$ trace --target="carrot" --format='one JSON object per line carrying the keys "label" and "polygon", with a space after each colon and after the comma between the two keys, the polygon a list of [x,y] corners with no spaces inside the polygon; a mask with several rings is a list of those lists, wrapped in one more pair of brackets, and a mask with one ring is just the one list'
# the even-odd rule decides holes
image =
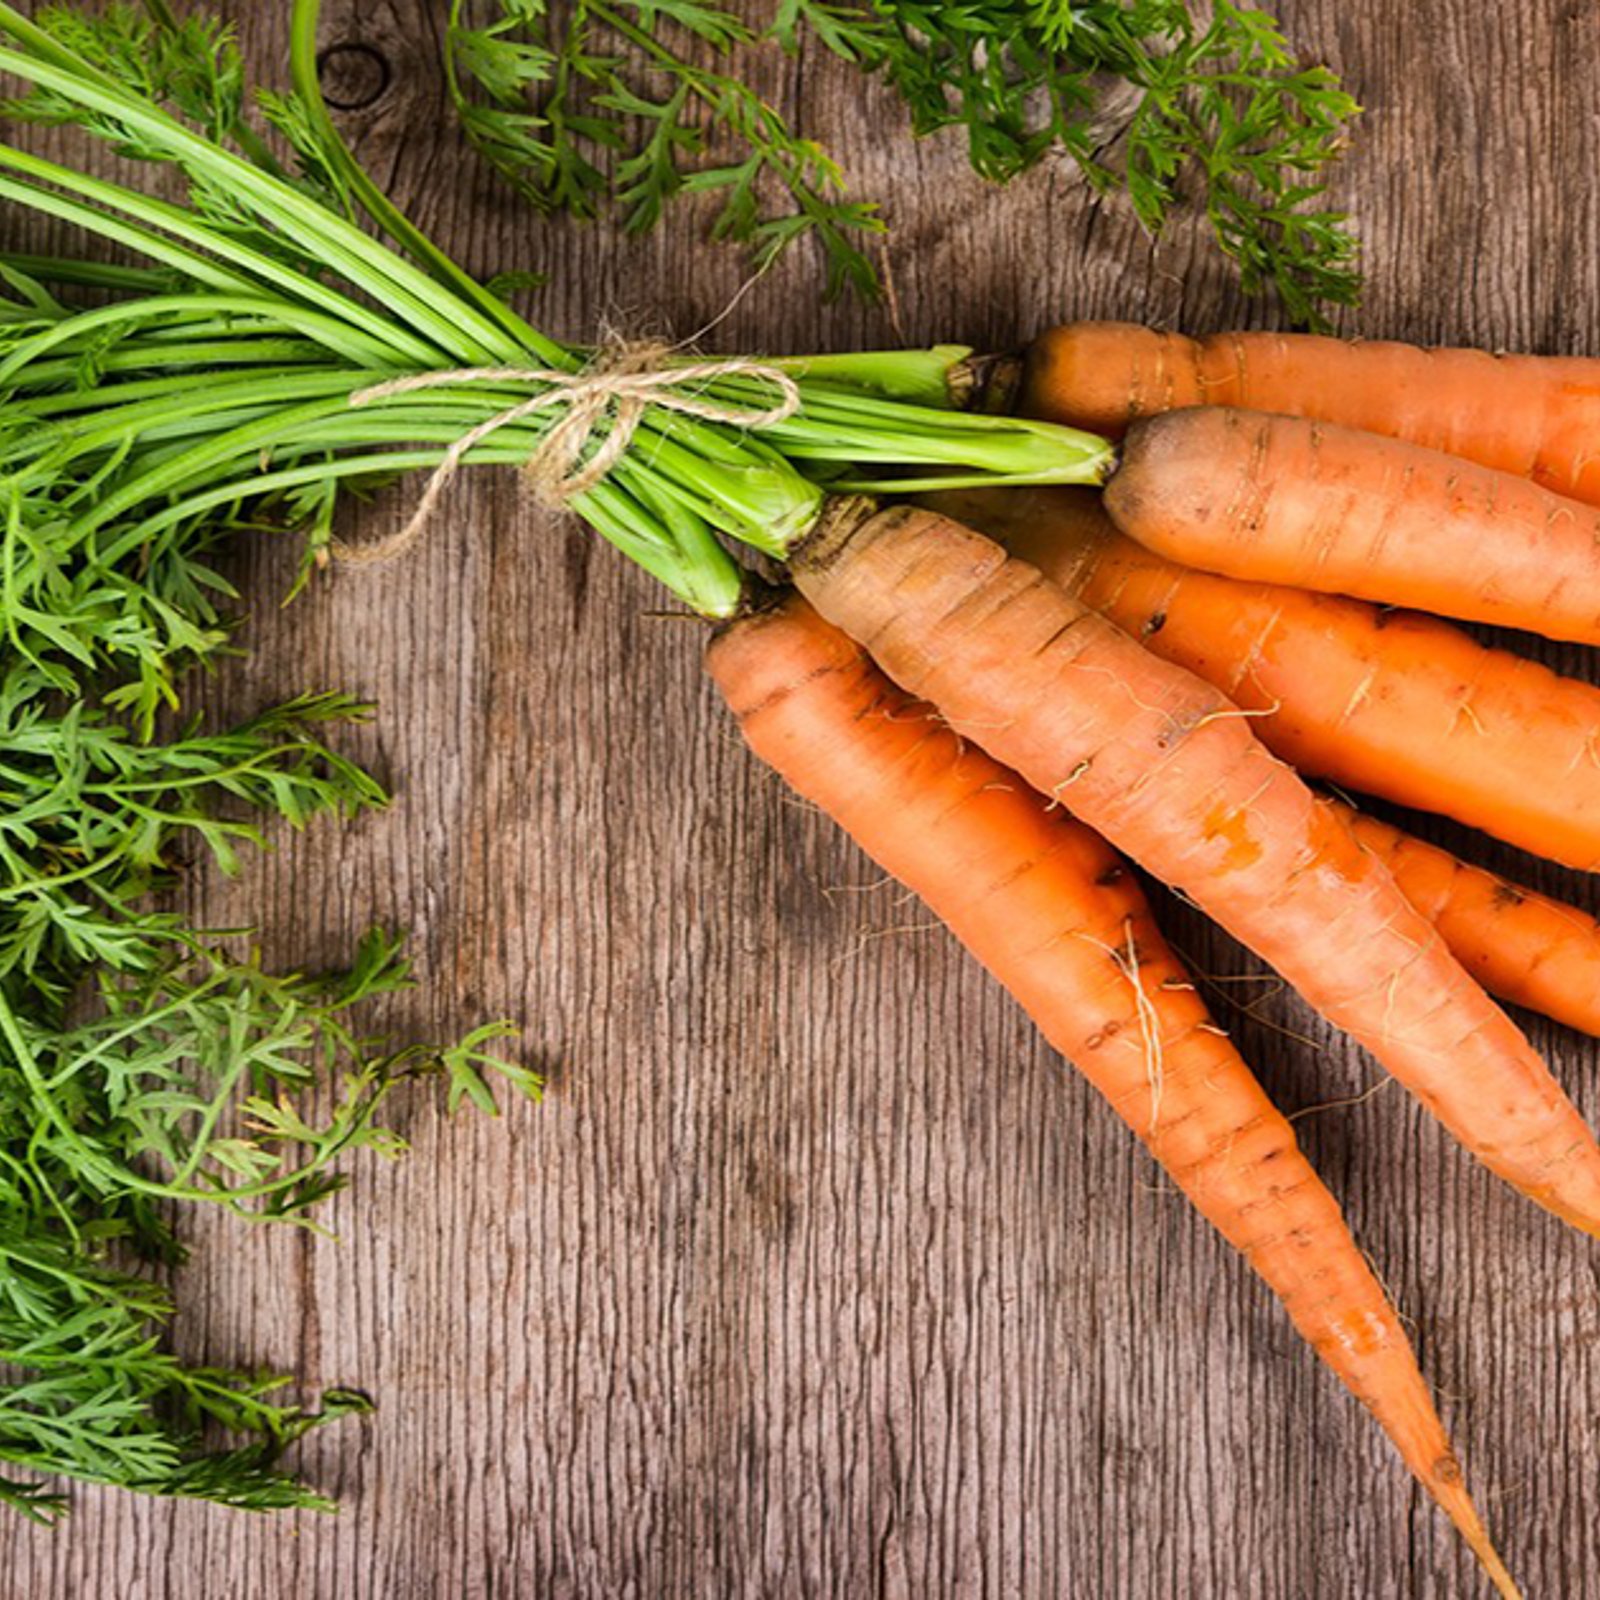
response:
{"label": "carrot", "polygon": [[1105,490],[1105,507],[1122,530],[1150,548],[1188,565],[1239,577],[1346,594],[1585,643],[1600,643],[1600,512],[1517,477],[1415,445],[1317,422],[1225,408],[1205,407],[1165,413],[1133,425],[1123,443],[1122,463]]}
{"label": "carrot", "polygon": [[1403,1081],[1467,1148],[1524,1194],[1588,1232],[1600,1235],[1600,1146],[1524,1037],[1451,956],[1434,929],[1405,900],[1385,867],[1356,841],[1341,819],[1254,738],[1247,718],[1213,687],[1147,652],[1120,630],[982,536],[927,510],[903,507],[876,513],[846,500],[790,560],[797,584],[823,615],[863,643],[901,687],[937,705],[953,726],[1168,883],[1182,889]]}
{"label": "carrot", "polygon": [[[1487,649],[1447,623],[1422,615],[1385,612],[1364,602],[1219,577],[1166,562],[1117,532],[1089,489],[1036,488],[945,492],[922,501],[981,530],[1160,655],[1212,683],[1253,714],[1252,729],[1271,750],[1301,770],[1420,808],[1442,812],[1572,866],[1600,868],[1600,690],[1508,653]],[[1506,881],[1352,808],[1343,810],[1359,839],[1385,861],[1408,899],[1434,924],[1457,957],[1491,992],[1577,1029],[1600,1035],[1600,923],[1581,910]]]}
{"label": "carrot", "polygon": [[1252,729],[1269,748],[1303,772],[1416,808],[1442,813],[1526,850],[1582,870],[1600,870],[1600,688],[1555,674],[1541,664],[1483,645],[1449,623],[1423,614],[1382,610],[1368,603],[1202,573],[1164,559],[1117,533],[1092,490],[1040,488],[952,492],[926,500],[991,535],[1164,658],[1208,680],[1252,714]]}
{"label": "carrot", "polygon": [[1384,862],[1411,904],[1435,925],[1455,956],[1491,993],[1582,1031],[1600,1036],[1600,921],[1579,909],[1513,883],[1376,818],[1347,807],[1339,807],[1358,840]]}
{"label": "carrot", "polygon": [[1060,326],[1036,338],[1025,363],[1020,406],[1028,414],[1118,436],[1139,417],[1184,406],[1225,405],[1308,417],[1402,439],[1531,479],[1561,494],[1600,505],[1600,359],[1496,354],[1470,349],[1425,349],[1395,342],[1347,342],[1319,336],[1269,333],[1226,333],[1198,339],[1123,323],[1088,323]]}
{"label": "carrot", "polygon": [[1331,1196],[1298,1147],[1292,1131],[1207,1011],[1159,932],[1133,874],[1098,836],[1027,789],[1017,777],[957,738],[930,710],[895,688],[856,647],[794,596],[771,612],[733,624],[712,645],[707,664],[754,751],[843,827],[882,866],[923,898],[1139,1136],[1204,1217],[1241,1253],[1280,1299],[1302,1335],[1383,1426],[1408,1466],[1462,1533],[1504,1596],[1517,1592],[1483,1528],[1401,1325]]}

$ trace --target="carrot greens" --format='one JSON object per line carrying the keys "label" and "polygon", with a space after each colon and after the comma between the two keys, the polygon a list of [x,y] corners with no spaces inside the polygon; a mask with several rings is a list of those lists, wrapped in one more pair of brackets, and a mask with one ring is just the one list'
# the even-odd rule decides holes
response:
{"label": "carrot greens", "polygon": [[1153,233],[1192,191],[1248,292],[1271,285],[1296,321],[1319,323],[1326,307],[1353,303],[1359,291],[1355,243],[1341,215],[1322,204],[1324,170],[1338,155],[1356,104],[1328,69],[1299,63],[1270,15],[1236,0],[1218,0],[1203,23],[1188,0],[968,0],[959,6],[916,0],[777,0],[765,30],[702,0],[451,0],[447,56],[451,91],[467,134],[490,163],[540,209],[587,218],[615,205],[630,230],[648,230],[678,195],[716,196],[712,236],[748,245],[759,268],[804,238],[820,246],[830,298],[847,287],[870,296],[880,289],[870,245],[886,226],[878,203],[850,198],[841,168],[744,80],[762,43],[793,52],[809,37],[865,74],[883,79],[904,104],[917,136],[953,127],[965,137],[974,170],[1004,184],[1059,153],[1069,157],[1098,190],[1124,189],[1138,217]]}
{"label": "carrot greens", "polygon": [[[436,1046],[398,1045],[357,1026],[360,1005],[409,981],[397,939],[375,932],[343,976],[270,975],[244,940],[207,934],[159,900],[193,858],[234,870],[268,817],[294,824],[384,804],[383,789],[324,737],[367,709],[341,695],[307,695],[228,730],[184,719],[187,674],[229,651],[237,597],[213,562],[230,537],[299,533],[305,582],[328,557],[342,498],[397,478],[539,457],[566,433],[559,498],[698,613],[723,618],[739,609],[747,578],[739,550],[783,558],[805,537],[836,489],[1099,480],[1111,459],[1103,439],[1048,424],[966,414],[955,405],[968,375],[964,348],[717,362],[669,351],[593,350],[553,341],[467,274],[391,205],[340,142],[316,84],[317,0],[293,0],[289,89],[251,93],[229,30],[168,5],[44,6],[32,19],[0,0],[0,73],[25,87],[4,107],[11,123],[77,127],[110,144],[114,159],[91,170],[0,141],[0,201],[84,237],[83,251],[0,255],[0,1459],[24,1470],[260,1509],[325,1503],[273,1462],[309,1425],[362,1404],[337,1392],[318,1411],[275,1399],[277,1376],[186,1365],[160,1339],[173,1304],[140,1263],[176,1262],[183,1208],[207,1203],[255,1220],[296,1221],[340,1184],[339,1157],[402,1148],[378,1115],[397,1084],[431,1076],[449,1105],[494,1111],[496,1086],[536,1093],[534,1074],[496,1056],[497,1023]],[[32,1481],[4,1482],[0,1500],[32,1517],[53,1517],[61,1499]]]}

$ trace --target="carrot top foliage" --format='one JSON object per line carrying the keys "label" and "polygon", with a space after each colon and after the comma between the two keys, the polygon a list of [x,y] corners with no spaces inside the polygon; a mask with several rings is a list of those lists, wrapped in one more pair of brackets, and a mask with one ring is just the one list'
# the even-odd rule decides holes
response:
{"label": "carrot top foliage", "polygon": [[1273,286],[1296,322],[1319,323],[1327,306],[1354,303],[1360,288],[1355,242],[1342,215],[1321,205],[1324,169],[1339,153],[1356,104],[1327,68],[1299,64],[1271,16],[1234,0],[1220,0],[1203,24],[1185,0],[967,0],[955,5],[917,0],[778,0],[764,30],[703,0],[451,0],[448,61],[452,90],[469,137],[522,194],[544,210],[589,217],[614,204],[632,230],[650,229],[677,195],[717,196],[712,236],[748,244],[761,267],[805,237],[821,247],[829,296],[848,288],[872,296],[880,287],[868,246],[886,226],[879,204],[850,196],[841,167],[744,79],[744,53],[764,43],[793,52],[807,36],[899,94],[918,136],[953,127],[965,135],[974,169],[1001,184],[1064,152],[1099,190],[1124,189],[1142,223],[1155,232],[1191,190],[1248,291]]}
{"label": "carrot top foliage", "polygon": [[[356,1007],[409,981],[395,938],[373,934],[344,976],[267,975],[253,952],[151,902],[195,858],[231,869],[266,815],[292,824],[384,803],[381,786],[325,742],[327,727],[367,709],[340,695],[303,696],[231,730],[179,723],[190,671],[227,653],[238,598],[212,563],[229,538],[291,530],[303,539],[302,582],[327,554],[340,503],[383,482],[482,462],[528,466],[622,355],[566,345],[536,329],[405,219],[342,145],[317,85],[318,0],[291,0],[289,89],[253,92],[228,29],[162,0],[21,10],[0,0],[0,74],[25,88],[2,109],[9,122],[70,126],[106,142],[117,157],[90,170],[0,138],[0,203],[69,228],[91,243],[85,254],[0,255],[0,1464],[258,1509],[323,1502],[272,1462],[316,1417],[356,1406],[342,1395],[316,1413],[272,1400],[277,1378],[183,1364],[159,1338],[171,1305],[140,1264],[176,1259],[182,1209],[205,1203],[257,1220],[298,1220],[339,1183],[334,1166],[347,1152],[401,1148],[375,1118],[395,1084],[430,1075],[455,1107],[494,1109],[495,1088],[537,1093],[535,1074],[492,1054],[496,1022],[437,1046],[406,1046],[358,1029]],[[741,603],[745,547],[779,559],[807,533],[831,489],[1101,479],[1111,457],[1106,441],[1051,424],[966,413],[951,404],[966,349],[696,363],[664,352],[570,444],[558,499],[700,613],[726,617]],[[47,1519],[61,1502],[35,1483],[0,1480],[0,1504]]]}

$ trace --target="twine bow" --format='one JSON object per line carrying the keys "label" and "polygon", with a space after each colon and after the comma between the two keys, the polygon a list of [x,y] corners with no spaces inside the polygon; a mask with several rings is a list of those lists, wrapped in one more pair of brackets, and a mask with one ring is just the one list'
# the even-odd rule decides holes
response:
{"label": "twine bow", "polygon": [[[499,431],[548,409],[564,411],[533,448],[523,468],[531,493],[543,505],[558,508],[600,483],[624,457],[650,407],[742,429],[770,427],[792,418],[803,402],[799,386],[789,372],[769,363],[740,358],[663,366],[672,347],[655,343],[617,345],[578,374],[551,369],[471,368],[415,374],[391,380],[351,394],[349,405],[359,408],[392,398],[437,388],[487,383],[537,383],[541,392],[477,424],[451,445],[430,479],[411,518],[397,534],[356,546],[334,543],[336,558],[357,565],[393,560],[414,546],[431,520],[442,495],[471,451]],[[743,408],[703,398],[699,391],[716,380],[735,376],[756,378],[777,390],[778,401],[764,409]],[[592,438],[609,421],[603,439],[585,459]]]}

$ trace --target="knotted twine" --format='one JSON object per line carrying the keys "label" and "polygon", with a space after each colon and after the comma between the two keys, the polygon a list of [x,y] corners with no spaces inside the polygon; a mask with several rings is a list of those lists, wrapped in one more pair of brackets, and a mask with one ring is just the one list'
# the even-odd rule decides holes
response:
{"label": "knotted twine", "polygon": [[[674,347],[643,342],[617,344],[577,374],[549,368],[483,367],[412,374],[352,393],[349,404],[356,408],[429,389],[488,383],[537,383],[541,392],[477,424],[451,445],[431,477],[411,518],[396,534],[353,546],[335,540],[331,551],[342,562],[365,565],[393,560],[409,551],[425,531],[445,491],[471,451],[499,431],[547,410],[561,409],[563,414],[538,441],[521,469],[530,493],[539,504],[558,509],[600,483],[624,457],[650,407],[744,430],[774,426],[794,416],[803,402],[796,380],[779,366],[740,357],[667,367],[662,364]],[[704,385],[729,377],[750,377],[773,386],[779,399],[765,409],[745,408],[702,398]],[[600,445],[585,458],[592,436],[609,421]]]}

